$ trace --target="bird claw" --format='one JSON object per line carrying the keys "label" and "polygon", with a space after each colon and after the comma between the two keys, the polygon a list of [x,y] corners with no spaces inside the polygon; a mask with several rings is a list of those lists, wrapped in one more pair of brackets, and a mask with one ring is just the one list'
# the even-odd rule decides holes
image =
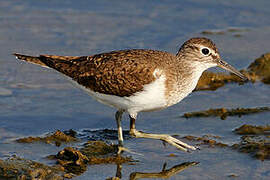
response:
{"label": "bird claw", "polygon": [[185,143],[181,141],[180,140],[168,135],[167,138],[167,140],[166,141],[170,144],[174,146],[183,151],[190,152],[192,152],[189,150],[197,150],[197,147],[192,146]]}

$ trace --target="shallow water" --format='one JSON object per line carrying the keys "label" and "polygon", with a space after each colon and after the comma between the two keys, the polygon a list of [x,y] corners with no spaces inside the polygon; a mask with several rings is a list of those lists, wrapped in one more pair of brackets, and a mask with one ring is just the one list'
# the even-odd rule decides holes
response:
{"label": "shallow water", "polygon": [[[105,128],[114,129],[116,125],[113,119],[115,110],[96,102],[83,92],[71,85],[66,78],[52,70],[17,61],[10,53],[17,52],[31,54],[86,55],[118,49],[135,48],[147,48],[163,50],[175,53],[183,42],[192,36],[202,36],[201,32],[205,30],[224,31],[224,34],[206,35],[216,43],[222,56],[226,60],[240,69],[246,67],[256,58],[270,51],[270,18],[269,1],[263,0],[256,2],[248,0],[213,2],[209,0],[198,1],[188,0],[179,2],[175,0],[165,1],[144,1],[140,0],[129,2],[123,0],[113,1],[74,1],[70,0],[38,1],[30,0],[26,1],[2,0],[0,4],[0,134],[0,158],[15,154],[27,158],[47,163],[53,163],[43,158],[50,154],[54,154],[63,148],[40,144],[21,145],[13,142],[14,138],[32,135],[38,136],[59,129],[63,130],[72,129],[79,131],[86,129],[101,129]],[[163,111],[140,114],[136,124],[137,129],[149,132],[201,136],[205,134],[211,134],[221,136],[221,141],[229,145],[239,141],[240,137],[231,131],[244,124],[261,125],[269,124],[270,112],[239,117],[229,117],[223,121],[216,117],[187,119],[179,117],[185,112],[196,111],[212,108],[260,107],[265,106],[270,106],[270,86],[259,83],[249,83],[241,86],[237,84],[229,84],[215,91],[203,91],[195,92],[178,104]],[[260,161],[252,158],[246,154],[242,154],[229,148],[209,148],[203,145],[200,151],[189,153],[181,152],[170,146],[164,147],[160,141],[144,139],[129,139],[125,141],[125,146],[138,154],[131,154],[133,158],[140,161],[134,165],[123,164],[122,173],[123,179],[127,179],[132,172],[160,172],[165,161],[168,168],[189,161],[196,161],[201,163],[170,178],[171,179],[227,179],[232,174],[236,174],[238,179],[268,179],[270,175],[270,160]],[[96,165],[89,166],[87,172],[75,178],[79,180],[89,179],[105,179],[116,175],[116,165]],[[123,123],[124,129],[128,129],[128,119],[126,115]],[[233,32],[227,29],[237,27],[239,31]],[[169,157],[172,152],[177,157]]]}

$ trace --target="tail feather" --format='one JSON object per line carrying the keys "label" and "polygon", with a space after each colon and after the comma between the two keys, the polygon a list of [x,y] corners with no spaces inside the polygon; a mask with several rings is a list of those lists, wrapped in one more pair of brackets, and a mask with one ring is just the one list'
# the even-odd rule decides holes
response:
{"label": "tail feather", "polygon": [[82,69],[83,68],[79,65],[82,60],[83,62],[87,61],[88,56],[62,56],[50,55],[30,56],[16,53],[12,54],[15,55],[17,59],[48,68],[51,68],[56,70],[72,78],[73,78],[79,74],[80,74],[80,69]]}
{"label": "tail feather", "polygon": [[39,65],[44,67],[48,67],[46,64],[41,61],[40,56],[30,56],[17,53],[12,54],[15,55],[17,59],[29,62],[30,63]]}

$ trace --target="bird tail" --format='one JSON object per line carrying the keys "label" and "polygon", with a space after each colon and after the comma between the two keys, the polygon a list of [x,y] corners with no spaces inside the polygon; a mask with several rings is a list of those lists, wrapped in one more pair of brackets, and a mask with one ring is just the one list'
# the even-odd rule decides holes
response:
{"label": "bird tail", "polygon": [[44,63],[42,62],[40,56],[30,56],[17,53],[12,54],[15,55],[17,59],[29,62],[30,63],[38,65],[45,67],[49,67]]}

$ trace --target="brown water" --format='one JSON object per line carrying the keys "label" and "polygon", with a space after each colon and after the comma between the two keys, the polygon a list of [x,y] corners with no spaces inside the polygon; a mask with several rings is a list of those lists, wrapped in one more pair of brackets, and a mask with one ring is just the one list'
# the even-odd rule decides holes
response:
{"label": "brown water", "polygon": [[[0,5],[0,135],[0,157],[3,158],[13,154],[53,165],[53,161],[43,159],[46,155],[54,154],[63,148],[42,144],[21,145],[13,142],[14,138],[32,135],[38,136],[57,129],[66,130],[71,128],[77,131],[108,128],[115,129],[114,114],[115,110],[96,102],[83,92],[72,86],[64,77],[52,70],[46,69],[29,64],[19,62],[10,54],[14,52],[30,54],[87,55],[119,49],[134,48],[147,48],[163,50],[175,53],[183,42],[192,36],[202,36],[201,32],[205,30],[212,30],[223,31],[224,34],[206,35],[216,43],[224,59],[239,68],[245,68],[256,58],[262,54],[270,51],[270,18],[269,1],[264,0],[256,2],[248,0],[213,2],[209,0],[196,1],[192,0],[180,1],[173,0],[167,1],[144,1],[140,0],[129,2],[123,0],[113,1],[89,1],[85,0],[77,1],[66,0],[42,1],[27,0],[29,1],[1,0]],[[270,105],[270,86],[259,83],[249,83],[244,85],[230,84],[215,91],[203,91],[195,92],[178,104],[163,111],[140,114],[137,121],[137,129],[149,132],[201,136],[205,134],[210,134],[221,136],[221,142],[231,145],[239,141],[240,137],[231,131],[244,124],[265,125],[269,123],[270,112],[240,117],[229,117],[223,121],[216,117],[187,119],[179,117],[185,112],[204,110],[211,108],[261,107]],[[262,161],[257,160],[246,154],[242,154],[229,148],[209,148],[203,145],[200,151],[185,153],[177,150],[169,145],[165,147],[161,142],[147,139],[129,139],[125,141],[125,146],[139,154],[129,154],[138,161],[135,165],[123,164],[122,171],[123,179],[127,179],[132,172],[160,172],[164,163],[167,162],[167,168],[189,161],[196,161],[200,163],[177,174],[169,179],[229,179],[231,174],[237,175],[237,179],[270,179],[270,160]],[[117,165],[96,165],[89,166],[87,172],[73,179],[104,179],[115,176]],[[128,129],[128,119],[126,116],[123,123],[124,129]],[[236,32],[227,29],[237,28]],[[169,156],[172,152],[176,157]]]}

